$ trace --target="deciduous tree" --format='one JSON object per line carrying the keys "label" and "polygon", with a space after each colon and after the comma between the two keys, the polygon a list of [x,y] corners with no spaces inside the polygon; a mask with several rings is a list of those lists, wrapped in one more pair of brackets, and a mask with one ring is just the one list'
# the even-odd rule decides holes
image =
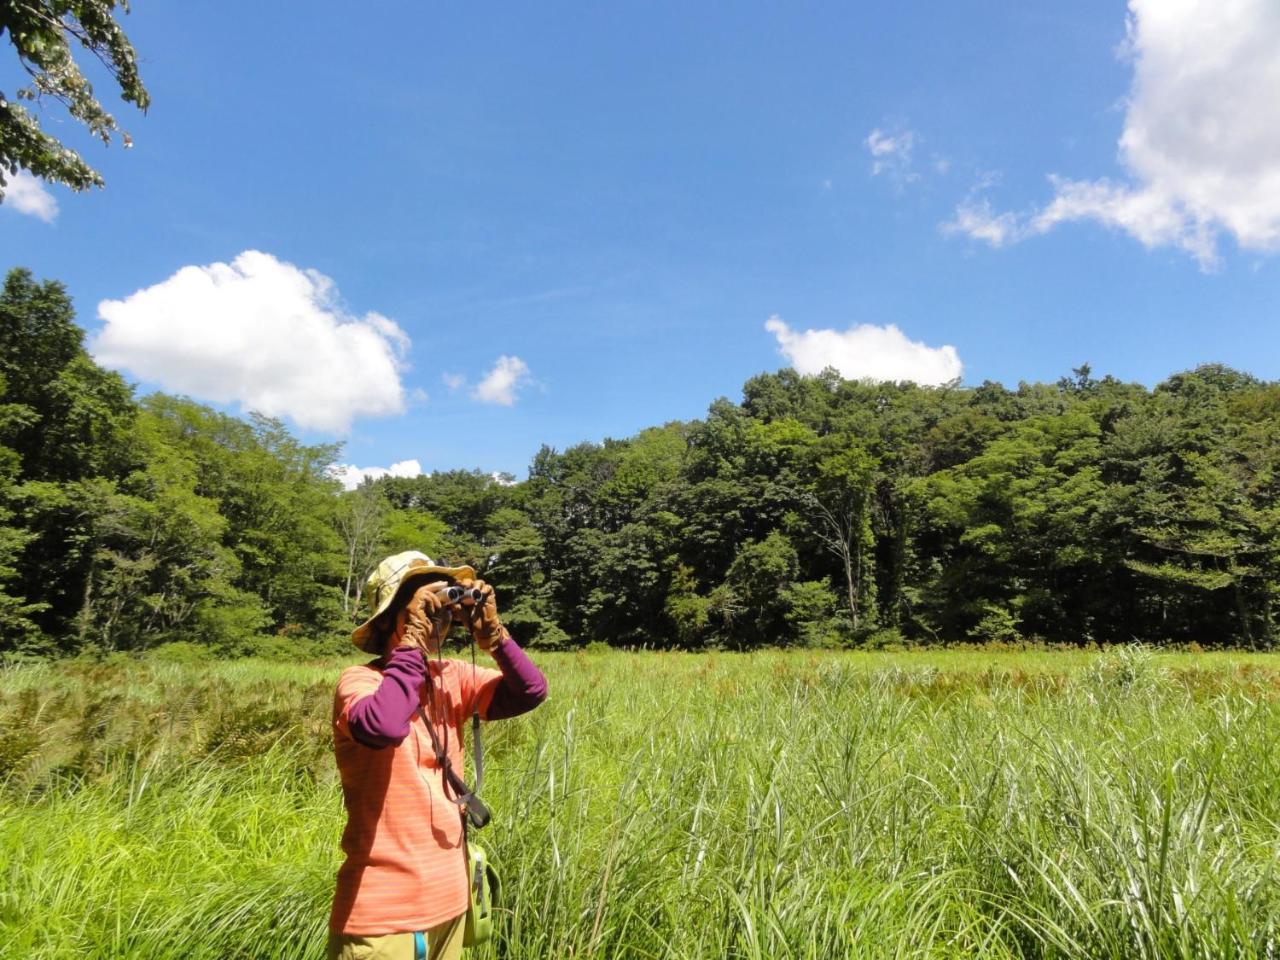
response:
{"label": "deciduous tree", "polygon": [[0,200],[6,176],[24,168],[34,175],[78,190],[103,185],[103,178],[80,155],[46,132],[23,103],[58,102],[97,139],[107,144],[118,133],[127,148],[132,140],[100,102],[72,54],[78,48],[102,64],[115,82],[123,100],[145,111],[151,99],[139,76],[137,54],[116,18],[117,9],[128,12],[128,2],[113,0],[1,0],[0,5],[0,35],[7,36],[30,82],[8,95],[0,90]]}

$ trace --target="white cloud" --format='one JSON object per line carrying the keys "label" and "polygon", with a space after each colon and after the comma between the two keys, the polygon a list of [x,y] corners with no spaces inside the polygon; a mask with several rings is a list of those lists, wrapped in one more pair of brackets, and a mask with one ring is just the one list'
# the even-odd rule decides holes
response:
{"label": "white cloud", "polygon": [[329,470],[329,474],[338,477],[345,489],[354,490],[366,480],[378,480],[385,476],[422,476],[422,464],[414,460],[403,460],[388,467],[358,467],[353,463],[335,463]]}
{"label": "white cloud", "polygon": [[776,314],[765,323],[765,328],[777,338],[779,350],[800,374],[812,375],[832,366],[846,379],[888,381],[910,381],[924,385],[938,385],[959,377],[963,369],[955,347],[948,345],[936,348],[907,338],[895,325],[879,326],[863,324],[841,331],[831,329],[795,331]]}
{"label": "white cloud", "polygon": [[466,385],[466,375],[446,372],[442,374],[442,381],[451,392],[454,392]]}
{"label": "white cloud", "polygon": [[889,134],[880,128],[874,128],[864,142],[872,158],[871,172],[874,177],[885,173],[900,184],[917,180],[918,176],[912,169],[912,153],[915,143],[915,134],[909,130]]}
{"label": "white cloud", "polygon": [[995,214],[988,199],[971,199],[957,206],[954,219],[941,225],[943,232],[948,234],[961,233],[985,242],[997,248],[1021,237],[1022,229],[1015,215],[1008,212]]}
{"label": "white cloud", "polygon": [[43,182],[25,170],[20,170],[6,177],[7,182],[3,189],[4,193],[3,203],[19,213],[33,216],[51,224],[57,217],[59,210],[56,198],[48,191]]}
{"label": "white cloud", "polygon": [[290,419],[303,428],[344,434],[355,417],[392,415],[405,410],[405,391],[400,380],[401,358],[409,346],[409,338],[394,321],[372,311],[357,318],[342,306],[333,280],[313,270],[304,270],[260,251],[246,251],[229,263],[185,267],[166,280],[122,299],[101,302],[97,314],[106,324],[90,345],[97,360],[106,366],[124,370],[171,391]]}
{"label": "white cloud", "polygon": [[518,357],[505,355],[499,357],[490,371],[477,385],[470,395],[481,402],[510,406],[514,404],[517,391],[531,380],[529,368],[526,363]]}
{"label": "white cloud", "polygon": [[[913,146],[914,136],[912,132],[908,131],[895,135],[887,134],[879,128],[875,128],[870,133],[865,142],[872,157],[882,161],[886,158],[896,156],[909,157]],[[880,172],[877,168],[874,172]]]}
{"label": "white cloud", "polygon": [[345,490],[354,490],[366,479],[377,479],[388,476],[393,477],[413,478],[423,474],[420,462],[416,458],[392,464],[389,468],[377,467],[360,467],[348,464],[337,464],[330,467],[330,473],[342,482]]}
{"label": "white cloud", "polygon": [[[1268,121],[1280,97],[1280,7],[1271,0],[1224,0],[1215,4],[1187,0],[1130,0],[1129,38],[1122,53],[1135,64],[1118,155],[1128,178],[1123,182],[1050,177],[1055,197],[1044,208],[1016,215],[1013,231],[964,232],[994,245],[1046,232],[1063,222],[1091,220],[1125,231],[1147,247],[1173,246],[1191,253],[1205,269],[1217,263],[1220,236],[1229,234],[1243,250],[1270,251],[1280,248],[1280,125]],[[964,220],[959,209],[954,225]]]}
{"label": "white cloud", "polygon": [[1060,223],[1088,219],[1127,231],[1148,248],[1159,246],[1177,246],[1193,254],[1204,267],[1211,267],[1216,261],[1216,229],[1211,220],[1189,217],[1184,209],[1166,193],[1152,189],[1135,189],[1107,181],[1072,181],[1054,176],[1049,178],[1057,193],[1051,203],[1032,217],[1026,227],[1028,234],[1043,234]]}

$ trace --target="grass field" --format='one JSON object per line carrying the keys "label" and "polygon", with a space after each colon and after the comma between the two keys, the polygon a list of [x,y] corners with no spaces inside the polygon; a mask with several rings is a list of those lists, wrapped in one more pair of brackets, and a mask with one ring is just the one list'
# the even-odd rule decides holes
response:
{"label": "grass field", "polygon": [[[1166,655],[1121,649],[1110,653],[676,654],[542,654],[552,698],[533,715],[488,727],[485,797],[496,815],[483,837],[503,875],[499,940],[476,954],[483,958],[1203,957],[1280,958],[1280,656],[1237,654]],[[7,667],[0,671],[0,957],[276,958],[320,956],[343,815],[327,730],[331,690],[342,663],[295,665],[247,662],[194,666],[125,662]]]}

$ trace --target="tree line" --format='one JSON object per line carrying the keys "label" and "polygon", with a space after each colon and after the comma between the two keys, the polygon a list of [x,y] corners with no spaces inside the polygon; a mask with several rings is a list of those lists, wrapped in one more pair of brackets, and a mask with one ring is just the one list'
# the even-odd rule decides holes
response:
{"label": "tree line", "polygon": [[219,655],[324,653],[343,649],[368,571],[385,554],[411,548],[475,567],[502,592],[505,622],[525,644],[751,648],[764,645],[875,646],[898,642],[1198,643],[1204,646],[1275,646],[1280,587],[1280,385],[1212,363],[1170,377],[1153,388],[1093,375],[1085,365],[1053,384],[920,386],[843,380],[834,370],[812,378],[787,369],[747,380],[740,403],[716,399],[703,419],[655,426],[629,438],[538,451],[523,482],[477,470],[368,481],[348,493],[331,474],[340,446],[303,444],[273,418],[234,418],[188,399],[158,394],[143,396],[89,358],[65,288],[14,269],[0,294],[0,650],[33,653],[135,650],[180,642]]}

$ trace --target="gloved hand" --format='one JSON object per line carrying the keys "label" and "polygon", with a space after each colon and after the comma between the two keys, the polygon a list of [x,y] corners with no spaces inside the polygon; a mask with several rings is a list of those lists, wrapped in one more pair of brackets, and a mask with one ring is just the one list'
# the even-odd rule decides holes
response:
{"label": "gloved hand", "polygon": [[398,646],[415,647],[429,653],[433,652],[439,644],[436,625],[445,607],[443,599],[432,590],[432,585],[428,583],[418,587],[406,603],[400,616],[402,626],[398,629]]}
{"label": "gloved hand", "polygon": [[484,600],[478,603],[469,596],[463,599],[462,604],[468,625],[475,643],[482,649],[487,651],[505,635],[505,630],[498,616],[495,591],[482,580],[462,580],[458,583],[465,588],[472,588],[480,590]]}

